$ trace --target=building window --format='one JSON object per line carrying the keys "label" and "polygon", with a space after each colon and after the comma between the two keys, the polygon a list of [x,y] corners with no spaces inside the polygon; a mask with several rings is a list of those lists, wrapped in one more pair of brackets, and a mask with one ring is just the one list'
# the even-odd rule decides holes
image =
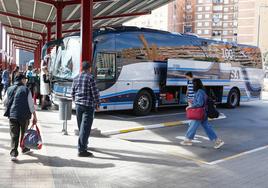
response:
{"label": "building window", "polygon": [[223,35],[228,35],[228,31],[224,30],[223,33]]}
{"label": "building window", "polygon": [[221,6],[214,6],[213,9],[215,11],[222,11],[223,9],[223,7]]}
{"label": "building window", "polygon": [[203,0],[198,0],[198,3],[201,3],[199,4],[203,3]]}
{"label": "building window", "polygon": [[188,10],[192,8],[192,6],[191,5],[187,5],[186,8],[187,10],[188,8]]}
{"label": "building window", "polygon": [[229,0],[224,0],[224,4],[228,4],[229,2]]}
{"label": "building window", "polygon": [[197,25],[198,27],[202,27],[202,22],[198,22]]}
{"label": "building window", "polygon": [[192,15],[188,15],[187,14],[186,19],[192,19]]}
{"label": "building window", "polygon": [[224,12],[228,12],[230,10],[228,8],[224,8]]}
{"label": "building window", "polygon": [[202,34],[202,30],[197,30],[197,34]]}
{"label": "building window", "polygon": [[205,14],[205,18],[207,19],[211,16],[209,14]]}
{"label": "building window", "polygon": [[223,23],[223,27],[228,27],[228,23]]}
{"label": "building window", "polygon": [[228,20],[228,15],[224,15],[223,19],[226,20]]}
{"label": "building window", "polygon": [[213,3],[218,4],[219,3],[223,3],[223,0],[213,0]]}
{"label": "building window", "polygon": [[203,7],[197,7],[199,8],[196,10],[201,11],[203,10]]}
{"label": "building window", "polygon": [[204,34],[209,34],[209,30],[204,30]]}
{"label": "building window", "polygon": [[210,6],[206,6],[205,9],[207,11],[211,10],[210,9]]}
{"label": "building window", "polygon": [[205,26],[208,27],[209,26],[209,22],[205,22]]}
{"label": "building window", "polygon": [[184,28],[184,33],[192,33],[192,27],[186,26]]}
{"label": "building window", "polygon": [[202,17],[202,14],[199,14],[198,17],[198,19],[202,19],[203,15]]}

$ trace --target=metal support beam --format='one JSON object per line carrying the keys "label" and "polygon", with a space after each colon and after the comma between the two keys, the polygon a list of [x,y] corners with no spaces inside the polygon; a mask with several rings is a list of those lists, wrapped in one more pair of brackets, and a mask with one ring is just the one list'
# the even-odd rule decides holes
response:
{"label": "metal support beam", "polygon": [[2,11],[0,11],[0,15],[3,15],[12,17],[28,21],[33,22],[40,24],[46,25],[46,22],[38,20],[23,16],[20,16],[16,14],[9,13]]}
{"label": "metal support beam", "polygon": [[32,48],[36,48],[38,46],[33,46],[28,44],[24,44],[13,41],[11,42],[15,45],[22,45],[26,47]]}
{"label": "metal support beam", "polygon": [[[68,30],[62,31],[62,34],[65,33],[80,32],[80,29],[71,29],[73,30]],[[56,32],[52,32],[51,35],[57,34],[56,33]]]}
{"label": "metal support beam", "polygon": [[32,33],[39,35],[43,35],[43,33],[38,32],[26,29],[18,27],[5,24],[1,24],[5,27],[12,28],[18,30]]}
{"label": "metal support beam", "polygon": [[57,6],[56,13],[56,39],[58,39],[62,38],[62,16],[63,6]]}
{"label": "metal support beam", "polygon": [[82,68],[82,62],[84,61],[88,61],[91,65],[92,63],[92,54],[93,28],[93,0],[81,0],[81,42],[81,61],[80,68]]}
{"label": "metal support beam", "polygon": [[16,42],[17,41],[27,44],[37,45],[39,43],[37,43],[26,41],[12,37],[10,37],[10,39]]}
{"label": "metal support beam", "polygon": [[16,46],[13,48],[18,49],[30,52],[34,53],[34,50],[25,48],[23,47],[18,47]]}
{"label": "metal support beam", "polygon": [[34,50],[36,49],[32,47],[28,47],[23,45],[18,44],[14,44],[15,47],[21,47],[33,50]]}
{"label": "metal support beam", "polygon": [[[147,12],[130,13],[116,15],[104,16],[94,17],[93,20],[101,20],[106,19],[119,18],[126,17],[139,16],[151,14],[151,12],[150,11],[145,11]],[[62,22],[62,24],[78,23],[82,20],[78,19],[75,19],[73,20],[67,20]],[[55,24],[55,22],[52,23]]]}
{"label": "metal support beam", "polygon": [[28,37],[21,35],[13,33],[7,33],[8,35],[20,37],[32,40],[40,42],[39,41],[39,40],[35,38],[29,37]]}

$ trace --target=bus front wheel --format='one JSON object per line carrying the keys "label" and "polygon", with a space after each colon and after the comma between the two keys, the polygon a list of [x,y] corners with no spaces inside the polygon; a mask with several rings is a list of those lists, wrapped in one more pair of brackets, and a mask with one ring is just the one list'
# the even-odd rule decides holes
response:
{"label": "bus front wheel", "polygon": [[134,104],[134,109],[133,109],[135,114],[139,116],[143,116],[149,114],[152,109],[153,104],[152,104],[153,102],[151,94],[147,91],[145,90],[143,90],[139,92],[136,97]]}
{"label": "bus front wheel", "polygon": [[240,100],[240,95],[238,90],[234,88],[229,92],[227,103],[228,108],[235,108],[235,107],[239,106]]}

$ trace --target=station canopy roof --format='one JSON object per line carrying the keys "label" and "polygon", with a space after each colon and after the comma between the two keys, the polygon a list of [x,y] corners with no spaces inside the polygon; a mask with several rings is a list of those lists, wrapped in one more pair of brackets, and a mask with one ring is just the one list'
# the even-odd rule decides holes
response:
{"label": "station canopy roof", "polygon": [[[0,21],[4,26],[8,32],[27,37],[26,41],[33,42],[30,38],[41,40],[42,38],[39,33],[46,33],[47,28],[44,23],[52,22],[56,23],[56,9],[54,5],[46,2],[50,2],[54,3],[59,1],[53,0],[0,0]],[[94,0],[93,11],[94,18],[99,18],[94,20],[94,28],[116,25],[120,25],[125,22],[135,17],[136,16],[120,17],[119,15],[137,14],[141,13],[141,15],[145,14],[172,1],[172,0]],[[62,20],[66,22],[62,26],[62,31],[71,30],[80,30],[80,0],[62,0],[61,2],[68,4],[63,10],[62,15]],[[16,29],[15,27],[33,31],[37,33],[33,33]],[[111,16],[115,16],[115,15],[119,16],[115,18],[103,19],[103,17]],[[14,15],[29,18],[29,20],[21,19],[19,17],[15,17]],[[56,27],[55,24],[52,28],[52,34],[55,33]],[[18,36],[12,36],[12,38],[22,39]],[[39,23],[30,20],[32,19],[40,21]]]}

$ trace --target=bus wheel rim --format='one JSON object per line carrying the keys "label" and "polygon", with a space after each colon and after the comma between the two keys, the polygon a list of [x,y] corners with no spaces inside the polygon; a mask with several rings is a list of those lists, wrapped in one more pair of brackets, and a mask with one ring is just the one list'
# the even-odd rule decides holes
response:
{"label": "bus wheel rim", "polygon": [[146,96],[141,96],[138,101],[138,105],[140,109],[144,110],[148,109],[149,105],[149,98]]}
{"label": "bus wheel rim", "polygon": [[232,106],[235,106],[236,105],[238,101],[238,97],[236,93],[232,93],[231,98],[231,102]]}

